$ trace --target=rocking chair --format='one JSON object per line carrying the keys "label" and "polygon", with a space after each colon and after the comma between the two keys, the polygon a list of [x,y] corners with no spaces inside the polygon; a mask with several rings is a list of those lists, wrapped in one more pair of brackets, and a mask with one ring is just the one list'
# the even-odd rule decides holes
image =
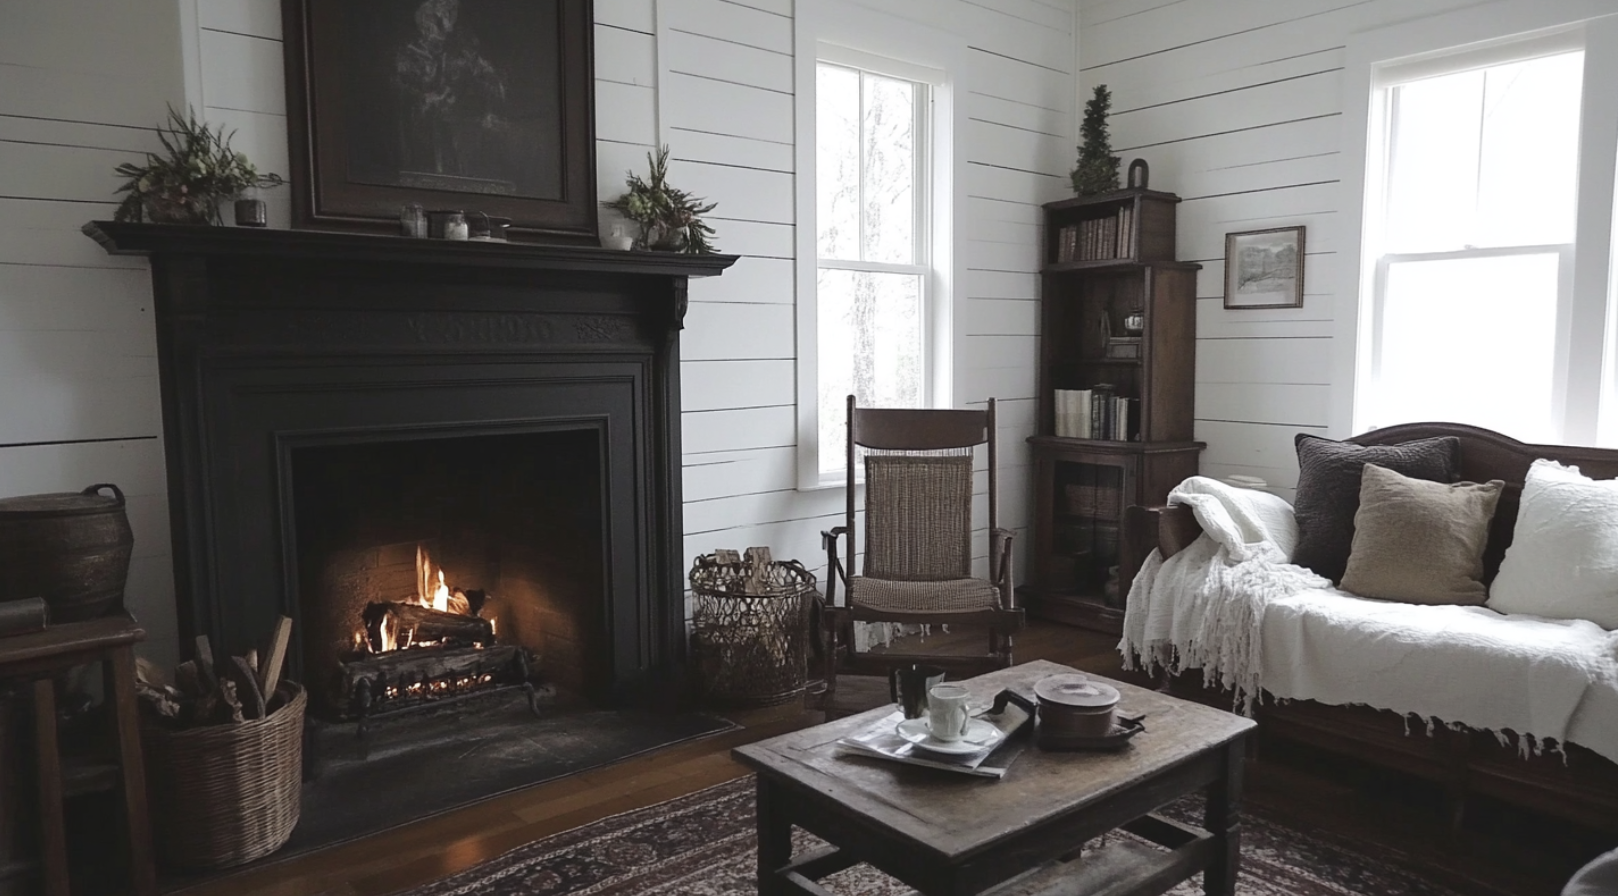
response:
{"label": "rocking chair", "polygon": [[[1025,627],[1024,611],[1014,604],[1012,572],[1012,531],[997,528],[998,487],[994,399],[985,410],[859,409],[852,394],[847,398],[847,524],[821,533],[828,555],[824,624],[825,706],[834,700],[838,668],[851,673],[876,672],[907,663],[927,662],[964,675],[1012,665],[1013,633]],[[984,654],[859,654],[852,648],[855,622],[893,622],[905,624],[987,626],[989,643]],[[987,444],[988,579],[972,576],[973,449]],[[865,536],[860,574],[855,575],[857,469],[864,460]],[[847,536],[846,564],[839,556],[838,541]]]}

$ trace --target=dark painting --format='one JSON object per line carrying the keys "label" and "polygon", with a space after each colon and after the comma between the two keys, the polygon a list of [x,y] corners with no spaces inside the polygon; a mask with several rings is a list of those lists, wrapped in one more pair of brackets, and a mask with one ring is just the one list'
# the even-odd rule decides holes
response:
{"label": "dark painting", "polygon": [[549,199],[562,197],[560,140],[562,132],[556,0],[348,0],[345,13],[352,40],[346,46],[344,97],[350,124],[347,161],[350,180],[363,183]]}
{"label": "dark painting", "polygon": [[594,243],[596,229],[591,0],[284,0],[295,225],[398,233],[400,207],[406,203],[511,218],[513,237]]}

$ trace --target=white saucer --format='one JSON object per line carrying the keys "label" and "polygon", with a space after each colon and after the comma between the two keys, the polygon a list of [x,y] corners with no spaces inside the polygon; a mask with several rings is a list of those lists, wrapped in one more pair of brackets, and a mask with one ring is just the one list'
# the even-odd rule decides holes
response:
{"label": "white saucer", "polygon": [[927,717],[902,720],[897,726],[897,733],[907,741],[930,751],[949,754],[970,754],[995,747],[1005,739],[1005,733],[988,722],[975,718],[969,720],[965,735],[961,740],[947,741],[934,738],[930,733]]}

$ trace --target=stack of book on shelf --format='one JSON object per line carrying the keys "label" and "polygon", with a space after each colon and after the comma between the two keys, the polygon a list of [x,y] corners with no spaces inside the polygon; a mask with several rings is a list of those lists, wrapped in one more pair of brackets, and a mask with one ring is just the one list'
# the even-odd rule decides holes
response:
{"label": "stack of book on shelf", "polygon": [[1128,259],[1135,253],[1134,206],[1123,206],[1111,217],[1089,219],[1062,227],[1059,233],[1056,262],[1060,263],[1078,261]]}
{"label": "stack of book on shelf", "polygon": [[1121,441],[1137,439],[1139,435],[1139,399],[1119,395],[1115,386],[1100,384],[1090,389],[1069,390],[1055,389],[1054,405],[1055,417],[1055,436],[1071,438]]}

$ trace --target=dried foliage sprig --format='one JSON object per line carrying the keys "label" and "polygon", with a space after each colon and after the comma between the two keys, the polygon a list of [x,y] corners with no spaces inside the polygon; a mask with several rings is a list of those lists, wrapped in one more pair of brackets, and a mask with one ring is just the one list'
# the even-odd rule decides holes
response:
{"label": "dried foliage sprig", "polygon": [[657,248],[695,254],[714,253],[713,238],[716,232],[700,217],[713,211],[718,205],[667,184],[669,147],[663,145],[655,155],[648,153],[649,175],[644,179],[633,172],[628,173],[626,181],[628,192],[604,205],[617,211],[640,227],[639,245],[646,248]]}
{"label": "dried foliage sprig", "polygon": [[155,128],[167,157],[147,152],[146,164],[124,163],[114,170],[127,181],[115,192],[127,194],[113,215],[117,221],[149,220],[167,222],[220,223],[218,203],[239,196],[249,188],[273,188],[286,182],[276,173],[260,173],[243,153],[233,150],[229,142],[234,135],[210,128],[189,112],[183,117],[170,106],[168,126]]}

